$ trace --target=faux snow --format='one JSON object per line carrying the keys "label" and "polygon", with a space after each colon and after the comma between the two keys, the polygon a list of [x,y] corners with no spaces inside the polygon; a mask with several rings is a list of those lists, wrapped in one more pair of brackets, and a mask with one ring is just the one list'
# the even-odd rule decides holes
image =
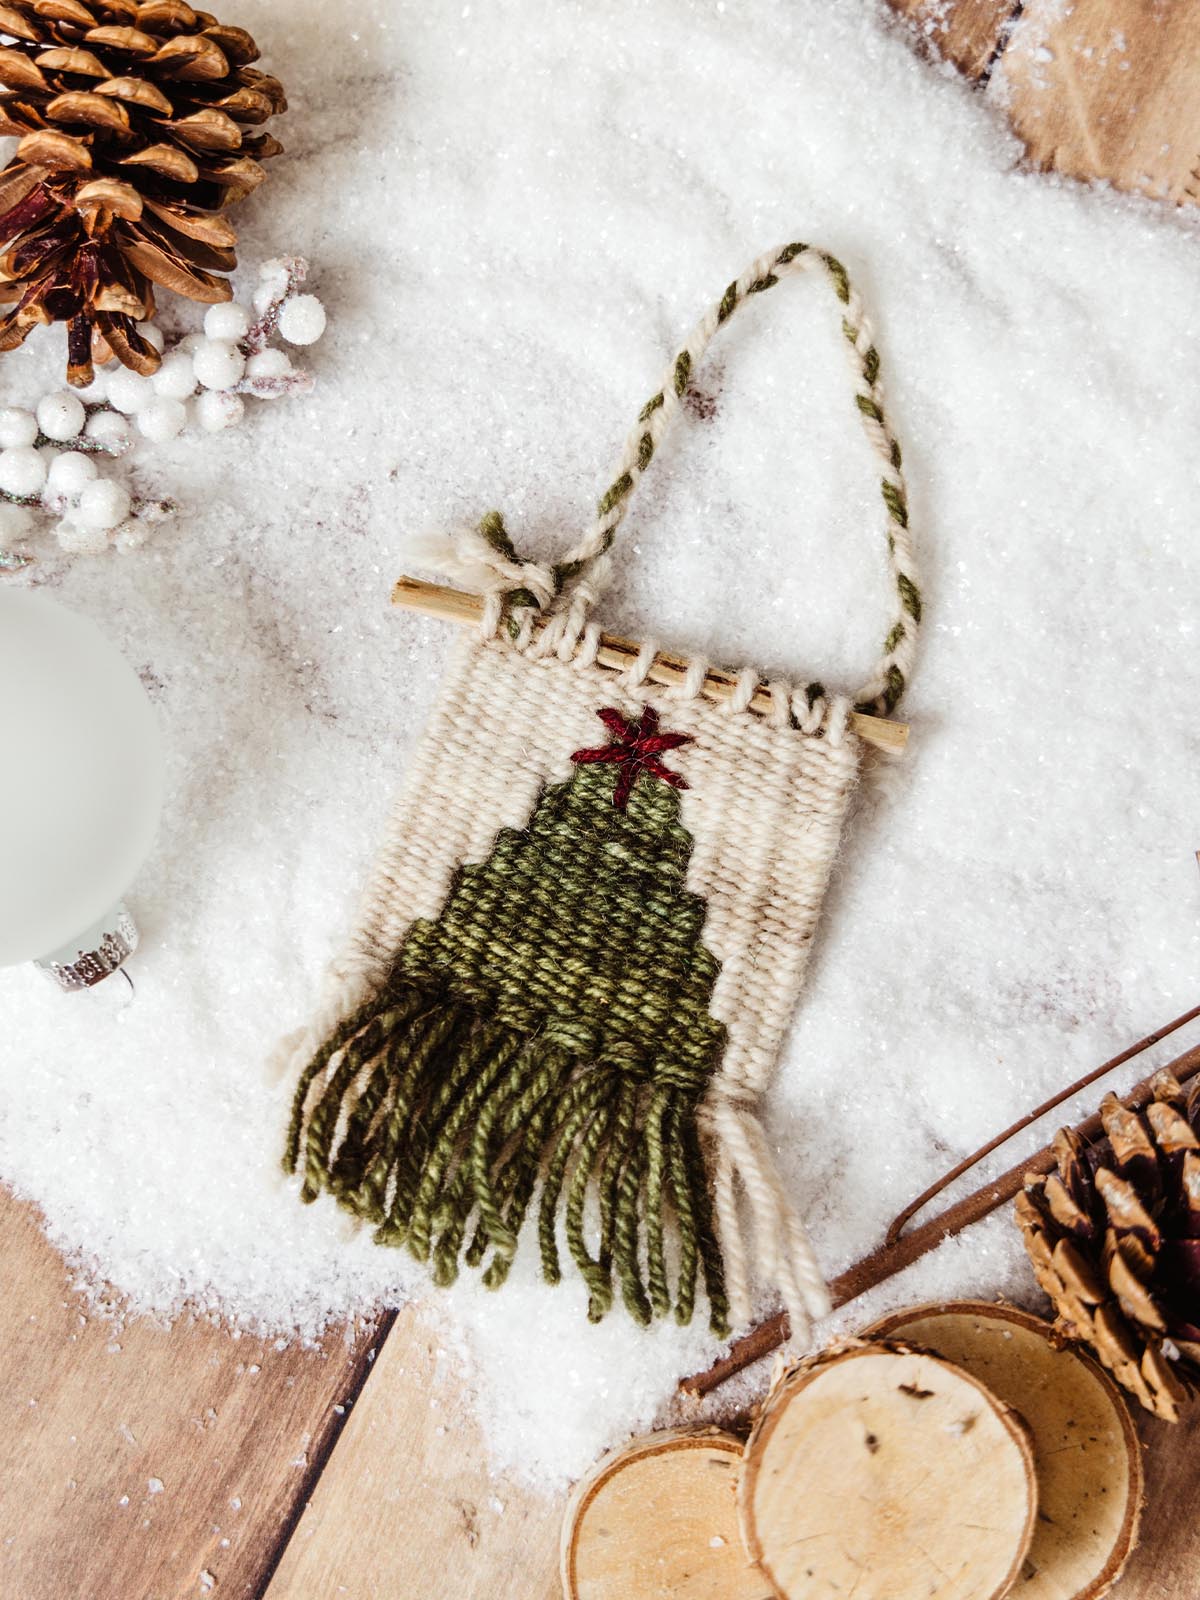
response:
{"label": "faux snow", "polygon": [[[277,1175],[288,1089],[267,1087],[261,1063],[311,1009],[438,683],[452,629],[389,609],[408,534],[463,524],[498,506],[520,548],[549,554],[581,531],[629,426],[684,332],[754,254],[789,239],[816,240],[842,257],[875,316],[892,421],[905,449],[927,615],[904,759],[871,761],[769,1113],[777,1153],[831,1275],[876,1244],[897,1209],[957,1158],[1061,1084],[1194,1001],[1200,930],[1194,828],[1197,542],[1195,533],[1197,240],[1162,211],[1016,171],[1019,152],[997,115],[858,0],[763,0],[752,25],[722,0],[543,9],[361,0],[353,12],[300,0],[288,12],[246,0],[228,16],[258,34],[296,109],[278,128],[290,151],[238,213],[245,261],[301,250],[331,317],[305,407],[260,407],[242,429],[138,446],[133,470],[180,499],[178,521],[129,557],[73,558],[56,549],[22,575],[98,621],[144,676],[171,740],[171,790],[157,850],[129,896],[145,939],[126,985],[64,999],[29,967],[0,972],[0,1175],[43,1207],[52,1239],[147,1312],[191,1308],[302,1336],[424,1286],[420,1269],[346,1230],[332,1203],[303,1208]],[[815,278],[761,298],[721,337],[685,424],[663,449],[624,530],[611,626],[729,661],[850,687],[873,659],[886,609],[882,513],[850,396],[835,308]],[[542,1287],[528,1254],[499,1296],[469,1278],[428,1304],[458,1335],[496,1465],[554,1485],[669,1403],[675,1379],[716,1353],[705,1332],[585,1321],[582,1287]],[[928,1294],[1034,1294],[1011,1220],[1001,1214],[841,1316],[839,1326]],[[0,363],[0,404],[31,405],[62,373],[58,329]],[[162,325],[199,329],[203,314],[163,296]]]}

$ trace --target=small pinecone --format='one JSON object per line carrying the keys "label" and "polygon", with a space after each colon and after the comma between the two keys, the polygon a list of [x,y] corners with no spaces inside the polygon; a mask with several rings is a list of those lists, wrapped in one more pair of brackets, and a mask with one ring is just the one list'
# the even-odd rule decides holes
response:
{"label": "small pinecone", "polygon": [[[1149,1412],[1176,1422],[1187,1393],[1200,1385],[1200,1098],[1200,1079],[1185,1093],[1170,1071],[1161,1071],[1152,1081],[1154,1099],[1142,1115],[1126,1109],[1112,1094],[1105,1097],[1100,1112],[1106,1139],[1089,1148],[1072,1130],[1060,1130],[1053,1142],[1059,1168],[1048,1176],[1028,1174],[1016,1205],[1017,1220],[1039,1283],[1055,1304],[1059,1330],[1069,1339],[1085,1344]],[[1163,1347],[1169,1340],[1179,1359],[1168,1359]]]}
{"label": "small pinecone", "polygon": [[92,381],[92,359],[116,358],[142,374],[156,370],[160,355],[135,327],[154,312],[154,284],[209,304],[232,298],[224,273],[234,269],[236,234],[219,212],[257,187],[265,175],[259,163],[282,148],[268,132],[248,132],[287,107],[281,84],[250,66],[259,54],[252,36],[178,0],[0,0],[0,34],[13,42],[0,45],[0,133],[18,136],[17,152],[0,175],[0,301],[13,307],[0,317],[0,352],[18,347],[35,324],[68,322],[68,378],[78,386]]}

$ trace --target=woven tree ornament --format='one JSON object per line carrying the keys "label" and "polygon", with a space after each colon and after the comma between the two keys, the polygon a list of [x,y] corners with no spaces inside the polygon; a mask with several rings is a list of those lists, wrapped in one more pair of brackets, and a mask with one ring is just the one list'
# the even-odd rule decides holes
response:
{"label": "woven tree ornament", "polygon": [[[851,712],[889,713],[905,687],[920,613],[898,449],[885,426],[873,338],[841,264],[824,252],[794,243],[754,263],[696,329],[641,414],[588,536],[553,567],[521,560],[495,513],[472,535],[440,549],[439,566],[486,592],[483,626],[462,639],[371,882],[351,944],[331,971],[321,1014],[283,1049],[298,1080],[284,1165],[302,1172],[304,1200],[327,1190],[375,1227],[380,1242],[406,1245],[447,1282],[465,1257],[493,1287],[504,1281],[534,1201],[544,1276],[558,1281],[562,1243],[589,1290],[590,1316],[601,1317],[618,1292],[639,1323],[671,1312],[688,1322],[702,1277],[715,1330],[748,1317],[753,1273],[779,1288],[798,1332],[829,1303],[807,1236],[776,1173],[757,1110],[793,1010],[861,753]],[[772,682],[766,716],[749,709],[761,680],[752,668],[736,674],[736,692],[718,707],[701,696],[706,663],[695,661],[678,689],[651,685],[652,645],[622,674],[598,665],[599,626],[591,617],[615,532],[713,334],[745,299],[811,267],[834,287],[858,383],[855,402],[878,453],[895,607],[878,670],[855,698]]]}
{"label": "woven tree ornament", "polygon": [[[1100,1108],[1105,1138],[1089,1147],[1069,1128],[1056,1134],[1057,1171],[1047,1176],[1030,1174],[1016,1204],[1016,1217],[1039,1283],[1053,1300],[1062,1334],[1087,1346],[1143,1407],[1166,1420],[1176,1422],[1185,1399],[1200,1383],[1200,1081],[1185,1088],[1165,1069],[1153,1079],[1154,1097],[1142,1116],[1107,1094]],[[1163,1345],[1169,1341],[1176,1359],[1169,1359]]]}
{"label": "woven tree ornament", "polygon": [[155,284],[204,303],[231,299],[226,273],[236,267],[236,233],[219,213],[257,187],[265,175],[260,163],[283,148],[259,126],[287,106],[280,82],[250,65],[260,54],[251,35],[179,0],[0,0],[0,33],[13,41],[0,47],[0,133],[18,137],[16,152],[0,177],[0,302],[12,306],[0,319],[0,352],[18,347],[35,326],[63,320],[68,324],[68,379],[74,385],[92,382],[92,361],[114,358],[141,374],[153,373],[162,358],[135,325],[153,315]]}

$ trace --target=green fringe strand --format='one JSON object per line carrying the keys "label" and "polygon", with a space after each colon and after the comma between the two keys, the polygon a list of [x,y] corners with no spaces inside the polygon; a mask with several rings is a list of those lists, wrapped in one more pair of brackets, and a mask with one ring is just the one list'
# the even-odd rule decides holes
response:
{"label": "green fringe strand", "polygon": [[[714,1332],[726,1333],[728,1308],[696,1118],[703,1082],[664,1082],[628,1061],[579,1063],[560,1044],[482,1017],[470,1005],[446,992],[431,991],[397,976],[380,995],[349,1018],[308,1064],[297,1085],[286,1147],[285,1170],[304,1174],[300,1197],[308,1203],[325,1191],[375,1228],[375,1238],[431,1263],[438,1283],[452,1282],[462,1261],[481,1270],[489,1289],[505,1282],[541,1178],[536,1224],[543,1276],[552,1284],[561,1279],[559,1217],[570,1259],[589,1289],[589,1319],[596,1321],[610,1309],[617,1291],[637,1323],[668,1315],[689,1323],[702,1276]],[[679,1244],[673,1275],[668,1267],[668,1218]],[[589,1241],[593,1215],[599,1232]]]}

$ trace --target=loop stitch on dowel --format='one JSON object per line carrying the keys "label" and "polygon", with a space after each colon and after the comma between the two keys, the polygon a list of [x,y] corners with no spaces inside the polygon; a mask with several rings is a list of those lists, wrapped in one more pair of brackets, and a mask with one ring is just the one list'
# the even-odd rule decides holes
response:
{"label": "loop stitch on dowel", "polygon": [[650,669],[658,652],[658,645],[652,640],[647,640],[641,644],[636,658],[621,676],[629,688],[640,688],[645,682]]}
{"label": "loop stitch on dowel", "polygon": [[726,704],[727,711],[731,714],[737,714],[746,711],[758,688],[759,679],[756,671],[751,668],[743,668],[737,674],[733,693]]}
{"label": "loop stitch on dowel", "polygon": [[708,662],[701,658],[693,658],[688,663],[683,681],[676,690],[676,694],[679,699],[695,699],[701,694],[709,668]]}

